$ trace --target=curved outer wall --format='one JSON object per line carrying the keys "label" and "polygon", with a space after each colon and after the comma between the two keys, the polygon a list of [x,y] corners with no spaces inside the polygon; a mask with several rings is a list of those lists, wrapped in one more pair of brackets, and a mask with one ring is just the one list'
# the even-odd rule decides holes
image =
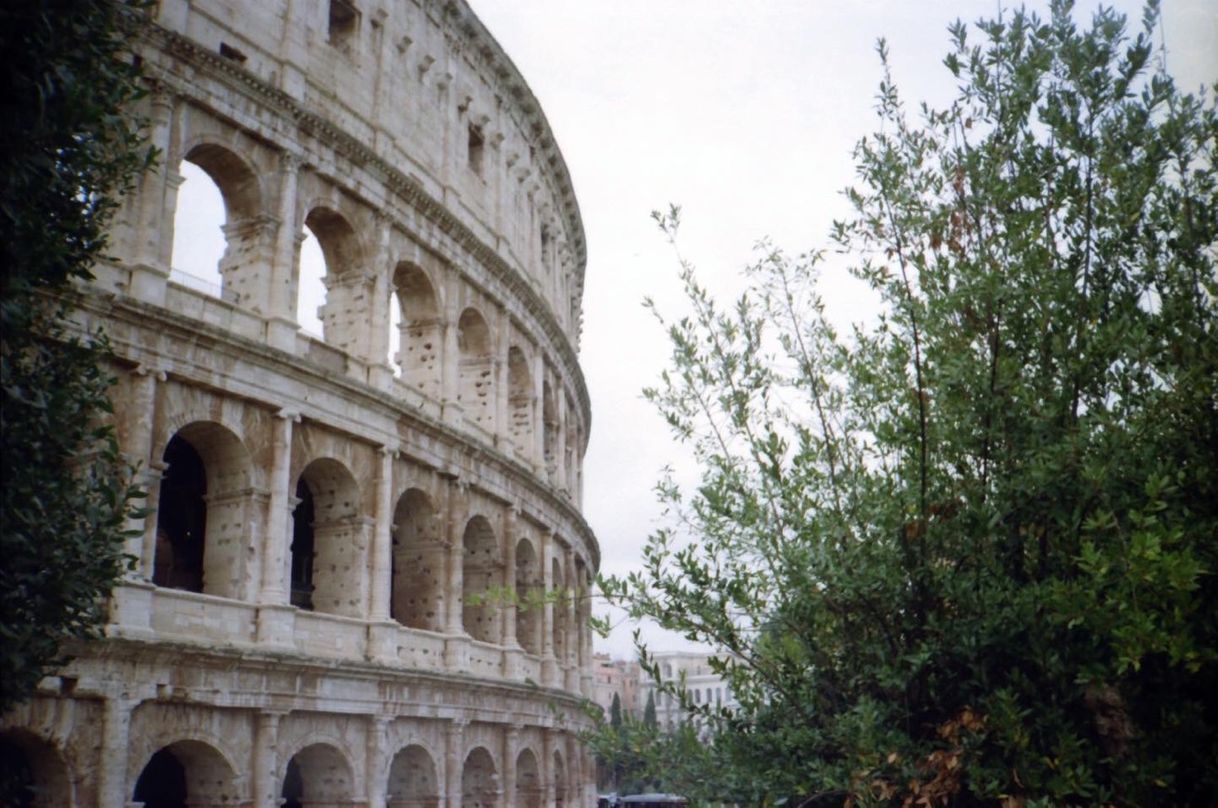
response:
{"label": "curved outer wall", "polygon": [[[592,761],[576,739],[585,722],[579,700],[591,691],[587,589],[600,559],[596,541],[580,514],[581,466],[589,428],[588,397],[576,359],[584,262],[583,232],[570,180],[542,112],[515,68],[464,3],[423,0],[161,0],[154,27],[139,48],[151,86],[143,113],[164,160],[126,200],[105,262],[78,315],[82,328],[104,327],[116,350],[115,419],[123,449],[141,468],[153,513],[131,524],[137,568],[114,594],[106,640],[73,649],[75,660],[5,722],[0,738],[26,755],[40,804],[122,807],[146,799],[179,776],[186,805],[351,806],[584,805],[592,801]],[[219,186],[226,208],[220,290],[198,291],[170,270],[181,161],[198,165]],[[324,339],[298,329],[299,255],[306,226],[325,254]],[[390,327],[399,330],[400,350],[389,358]]]}

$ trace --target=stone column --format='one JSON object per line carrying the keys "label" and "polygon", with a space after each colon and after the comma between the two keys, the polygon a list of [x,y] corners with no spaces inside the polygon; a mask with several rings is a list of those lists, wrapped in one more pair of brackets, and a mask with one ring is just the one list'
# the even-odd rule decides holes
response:
{"label": "stone column", "polygon": [[277,808],[280,803],[280,788],[275,776],[278,766],[278,732],[281,713],[273,711],[261,711],[255,715],[255,724],[253,756],[252,789],[255,808]]}
{"label": "stone column", "polygon": [[[151,482],[150,468],[155,417],[157,382],[166,380],[165,373],[153,370],[145,365],[138,365],[130,374],[130,408],[122,412],[123,425],[121,437],[127,461],[138,467],[136,481],[147,489]],[[141,560],[135,569],[127,574],[127,578],[140,578],[143,569],[151,570],[152,560],[143,558],[143,537],[147,532],[147,517],[128,517],[126,528],[130,534],[125,543],[125,552]],[[155,507],[155,502],[146,502],[146,507]]]}
{"label": "stone column", "polygon": [[463,537],[468,508],[468,485],[461,481],[455,480],[449,485],[449,511],[448,534],[449,549],[448,564],[448,609],[447,632],[451,634],[463,634],[463,574],[464,546]]}
{"label": "stone column", "polygon": [[543,781],[542,785],[544,793],[543,804],[549,806],[555,806],[557,797],[556,786],[556,768],[554,764],[554,754],[556,743],[556,731],[550,728],[543,728],[542,733],[542,760],[539,774]]}
{"label": "stone column", "polygon": [[289,603],[287,582],[290,560],[291,511],[295,505],[290,476],[293,423],[300,422],[300,416],[293,411],[282,410],[276,414],[273,425],[269,504],[267,510],[267,529],[263,538],[261,580],[259,597],[258,642],[282,646],[291,646],[291,607]]}
{"label": "stone column", "polygon": [[579,685],[578,650],[578,621],[576,609],[576,595],[578,588],[573,549],[567,548],[564,557],[564,577],[567,584],[567,592],[564,601],[566,632],[564,640],[566,658],[562,661],[565,669],[565,689],[571,692],[577,692]]}
{"label": "stone column", "polygon": [[558,663],[553,645],[553,633],[556,605],[553,601],[553,591],[555,584],[552,572],[555,543],[555,536],[553,530],[545,530],[542,535],[541,544],[542,584],[545,597],[542,609],[542,640],[541,645],[542,667],[542,685],[554,687],[558,682]]}
{"label": "stone column", "polygon": [[165,286],[169,271],[168,260],[163,257],[171,253],[173,229],[172,225],[177,183],[170,183],[171,175],[176,176],[176,162],[180,157],[173,146],[173,122],[176,99],[164,86],[156,86],[150,95],[148,105],[149,143],[161,151],[164,161],[160,166],[146,172],[139,178],[137,188],[132,194],[127,215],[130,221],[131,251],[126,257],[131,269],[130,294],[142,300],[162,305],[165,298]]}
{"label": "stone column", "polygon": [[378,808],[386,804],[387,772],[384,767],[387,744],[387,729],[389,721],[388,717],[377,715],[370,718],[367,741],[365,774],[367,806]]}
{"label": "stone column", "polygon": [[[516,555],[518,516],[519,511],[514,507],[505,509],[502,528],[504,547],[505,570],[502,583],[503,588],[510,591],[518,598],[521,593],[515,591],[516,565]],[[508,647],[517,646],[516,622],[517,608],[515,599],[509,599],[504,602],[502,614],[501,645]]]}
{"label": "stone column", "polygon": [[371,331],[368,341],[369,384],[381,390],[390,390],[393,378],[393,367],[388,355],[391,324],[390,308],[392,288],[391,244],[392,224],[388,215],[383,211],[377,211],[375,218],[376,249],[372,267],[373,277],[370,291],[372,302],[369,320]]}
{"label": "stone column", "polygon": [[388,621],[390,617],[390,600],[392,560],[392,538],[391,534],[393,514],[392,489],[395,450],[387,445],[380,448],[381,459],[377,490],[375,523],[372,558],[372,584],[370,618],[375,621]]}
{"label": "stone column", "polygon": [[514,725],[507,727],[504,733],[502,769],[504,774],[501,779],[502,789],[502,804],[508,808],[516,808],[516,758],[519,739],[519,727]]}
{"label": "stone column", "polygon": [[131,792],[126,781],[128,762],[130,716],[135,703],[124,694],[110,694],[104,699],[101,731],[100,756],[97,774],[98,808],[126,808]]}
{"label": "stone column", "polygon": [[[444,310],[443,337],[443,350],[440,358],[441,366],[441,396],[443,419],[448,424],[459,425],[461,408],[457,401],[460,378],[460,353],[458,343],[458,327],[460,312],[454,304],[450,303]],[[451,287],[446,296],[452,302],[456,297]]]}
{"label": "stone column", "polygon": [[462,808],[462,774],[464,762],[463,751],[463,732],[465,723],[464,719],[455,719],[446,729],[446,742],[443,774],[445,786],[445,804],[450,808]]}
{"label": "stone column", "polygon": [[531,457],[534,473],[538,476],[544,476],[545,472],[544,445],[544,391],[545,361],[542,353],[539,349],[533,359],[532,373],[533,395],[533,403],[531,415],[533,444],[531,448]]}
{"label": "stone column", "polygon": [[510,348],[510,319],[504,309],[500,308],[496,311],[495,332],[496,349],[492,365],[494,402],[493,403],[493,422],[490,426],[496,446],[505,453],[510,453],[512,444],[509,412],[508,356]]}
{"label": "stone column", "polygon": [[560,379],[555,391],[558,416],[558,423],[555,444],[555,461],[556,471],[552,481],[555,488],[563,489],[566,485],[567,477],[567,421],[568,417],[567,408],[567,398],[565,388]]}
{"label": "stone column", "polygon": [[268,341],[272,346],[288,352],[294,352],[298,327],[296,317],[296,291],[298,287],[297,255],[301,232],[297,220],[298,181],[300,160],[289,152],[281,152],[278,176],[278,207],[268,294]]}

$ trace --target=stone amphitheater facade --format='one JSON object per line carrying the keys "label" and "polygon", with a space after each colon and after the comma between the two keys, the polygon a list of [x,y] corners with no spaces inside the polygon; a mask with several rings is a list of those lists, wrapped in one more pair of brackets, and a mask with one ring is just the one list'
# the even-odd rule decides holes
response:
{"label": "stone amphitheater facade", "polygon": [[[586,247],[568,172],[541,109],[514,65],[462,0],[160,0],[152,28],[138,46],[151,89],[142,109],[163,162],[126,198],[110,248],[80,306],[80,325],[105,328],[116,353],[115,421],[123,451],[142,468],[152,513],[132,523],[137,567],[114,593],[105,639],[75,649],[72,662],[2,724],[4,750],[24,755],[34,780],[34,804],[49,806],[332,806],[585,805],[593,803],[591,758],[579,742],[582,697],[592,692],[587,590],[599,562],[598,543],[580,513],[581,465],[590,423],[589,400],[576,356]],[[220,189],[226,213],[218,295],[200,292],[170,276],[180,162],[199,166]],[[297,299],[304,228],[318,240],[325,260],[324,340],[300,331]],[[391,326],[398,329],[400,350],[389,358]]]}

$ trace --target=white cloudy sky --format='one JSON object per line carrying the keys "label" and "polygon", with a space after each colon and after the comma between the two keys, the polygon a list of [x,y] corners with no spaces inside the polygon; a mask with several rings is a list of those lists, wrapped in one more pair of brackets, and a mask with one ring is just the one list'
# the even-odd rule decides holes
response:
{"label": "white cloudy sky", "polygon": [[[602,572],[621,574],[633,568],[659,513],[651,489],[663,465],[689,465],[640,393],[664,368],[666,348],[662,331],[640,304],[645,295],[653,297],[663,311],[680,309],[674,255],[649,218],[649,212],[675,202],[683,207],[682,252],[698,265],[712,288],[731,292],[759,237],[796,252],[824,245],[831,220],[845,211],[838,192],[853,180],[852,145],[874,124],[873,99],[880,74],[875,39],[887,37],[895,76],[906,99],[943,102],[953,87],[940,61],[947,50],[946,25],[958,16],[968,22],[997,11],[997,0],[574,0],[470,0],[477,14],[515,62],[544,108],[573,177],[587,235],[588,249],[581,358],[592,399],[593,427],[585,467],[585,512],[602,545]],[[1218,78],[1218,3],[1214,0],[1165,0],[1163,33],[1170,70],[1190,89]],[[212,219],[178,222],[177,243],[192,245],[175,256],[175,266],[207,276],[223,250]],[[832,316],[842,324],[868,317],[867,299],[842,278],[827,277],[826,297]],[[623,624],[596,647],[619,656],[631,654],[630,625]],[[312,239],[307,239],[301,268],[323,266]],[[684,647],[679,639],[648,632],[656,648]],[[189,174],[181,193],[216,193]],[[1113,4],[1139,20],[1139,4],[1122,0]],[[307,330],[320,333],[319,323],[304,323]],[[1087,15],[1095,4],[1079,2]]]}

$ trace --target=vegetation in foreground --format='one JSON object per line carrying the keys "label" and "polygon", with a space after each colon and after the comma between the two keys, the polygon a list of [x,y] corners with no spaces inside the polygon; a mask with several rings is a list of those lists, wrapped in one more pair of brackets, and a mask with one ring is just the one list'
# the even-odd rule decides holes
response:
{"label": "vegetation in foreground", "polygon": [[[726,308],[709,296],[688,264],[681,264],[690,313],[670,323],[672,366],[649,396],[700,462],[701,480],[691,491],[666,478],[657,488],[674,524],[650,537],[642,571],[601,582],[604,592],[631,612],[723,650],[717,664],[741,704],[734,713],[686,703],[690,716],[713,727],[714,741],[702,746],[627,722],[593,738],[604,767],[704,801],[864,806],[1210,805],[1218,786],[1218,423],[1218,202],[1215,160],[1218,118],[1213,101],[1181,93],[1155,62],[1155,4],[1132,34],[1121,16],[1102,10],[1080,28],[1068,2],[1055,2],[1047,20],[1022,10],[974,26],[953,25],[946,67],[958,80],[958,95],[948,109],[907,108],[886,69],[878,100],[880,129],[857,146],[858,187],[847,191],[853,216],[835,226],[833,242],[884,303],[877,325],[841,336],[826,321],[815,284],[823,256],[768,251],[749,270],[749,291]],[[676,209],[656,218],[675,240]]]}

